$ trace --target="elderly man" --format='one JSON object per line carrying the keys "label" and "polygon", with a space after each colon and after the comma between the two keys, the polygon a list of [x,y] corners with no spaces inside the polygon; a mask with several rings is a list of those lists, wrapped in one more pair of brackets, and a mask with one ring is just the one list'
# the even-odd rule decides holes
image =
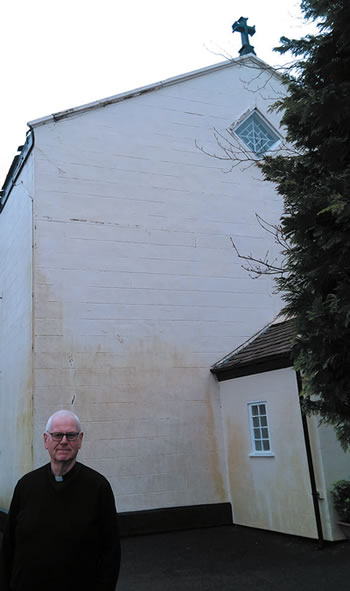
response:
{"label": "elderly man", "polygon": [[107,480],[99,473],[75,461],[82,444],[83,436],[78,417],[69,411],[60,410],[49,418],[44,435],[44,444],[50,456],[50,463],[23,476],[16,485],[3,538],[3,567],[5,574],[4,589],[14,591],[60,591],[64,589],[78,591],[114,591],[118,578],[120,559],[120,546],[117,525],[117,516],[113,492]]}

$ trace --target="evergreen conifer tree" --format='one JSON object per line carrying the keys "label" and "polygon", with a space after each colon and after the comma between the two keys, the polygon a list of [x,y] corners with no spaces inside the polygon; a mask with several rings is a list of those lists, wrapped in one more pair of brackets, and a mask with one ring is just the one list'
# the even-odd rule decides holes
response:
{"label": "evergreen conifer tree", "polygon": [[282,234],[290,243],[286,253],[286,273],[276,280],[286,302],[285,312],[296,318],[297,338],[294,350],[295,368],[301,371],[303,384],[302,401],[306,413],[320,413],[322,422],[333,424],[344,449],[350,446],[350,136],[350,0],[302,0],[301,5],[304,15],[318,23],[318,34],[297,40],[281,37],[281,47],[276,49],[281,53],[292,52],[296,59],[294,71],[284,77],[289,93],[274,105],[283,112],[282,123],[287,127],[287,140],[296,148],[296,152],[292,154],[265,157],[259,165],[266,180],[274,182],[284,200],[285,210],[282,220]]}

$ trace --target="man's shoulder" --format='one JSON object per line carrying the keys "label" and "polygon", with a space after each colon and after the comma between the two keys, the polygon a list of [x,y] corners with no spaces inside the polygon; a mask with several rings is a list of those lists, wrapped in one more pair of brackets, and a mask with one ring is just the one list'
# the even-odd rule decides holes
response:
{"label": "man's shoulder", "polygon": [[109,480],[99,472],[83,464],[77,462],[77,477],[75,480],[79,490],[84,489],[86,497],[89,497],[93,499],[98,499],[98,503],[102,510],[116,514],[115,500],[113,491]]}
{"label": "man's shoulder", "polygon": [[76,462],[76,463],[79,473],[80,476],[87,480],[96,482],[101,484],[105,484],[109,485],[109,483],[106,477],[104,476],[99,472],[94,469],[79,462]]}
{"label": "man's shoulder", "polygon": [[27,473],[21,477],[18,481],[17,485],[21,486],[24,485],[30,484],[30,485],[44,478],[47,472],[49,464],[45,464],[47,465],[42,466]]}

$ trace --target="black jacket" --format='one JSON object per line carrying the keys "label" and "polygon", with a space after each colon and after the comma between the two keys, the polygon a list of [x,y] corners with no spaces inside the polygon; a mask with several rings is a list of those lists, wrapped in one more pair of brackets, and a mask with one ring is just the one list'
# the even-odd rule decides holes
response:
{"label": "black jacket", "polygon": [[118,577],[120,562],[120,546],[114,497],[110,484],[101,474],[77,462],[72,470],[64,476],[63,482],[56,482],[49,464],[31,472],[20,479],[15,488],[4,533],[2,548],[4,576],[4,591],[48,591],[61,591],[66,588],[76,591],[114,591]]}

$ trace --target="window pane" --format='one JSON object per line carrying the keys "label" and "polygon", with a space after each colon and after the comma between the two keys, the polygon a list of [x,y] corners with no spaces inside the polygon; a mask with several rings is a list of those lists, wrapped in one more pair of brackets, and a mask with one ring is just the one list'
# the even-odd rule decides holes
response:
{"label": "window pane", "polygon": [[248,403],[248,408],[250,417],[250,421],[252,445],[254,452],[262,453],[265,452],[270,452],[271,448],[267,414],[267,406],[266,402]]}
{"label": "window pane", "polygon": [[240,139],[244,141],[248,148],[257,154],[261,154],[265,152],[276,143],[279,137],[257,112],[255,110],[246,120],[236,127],[235,132]]}

